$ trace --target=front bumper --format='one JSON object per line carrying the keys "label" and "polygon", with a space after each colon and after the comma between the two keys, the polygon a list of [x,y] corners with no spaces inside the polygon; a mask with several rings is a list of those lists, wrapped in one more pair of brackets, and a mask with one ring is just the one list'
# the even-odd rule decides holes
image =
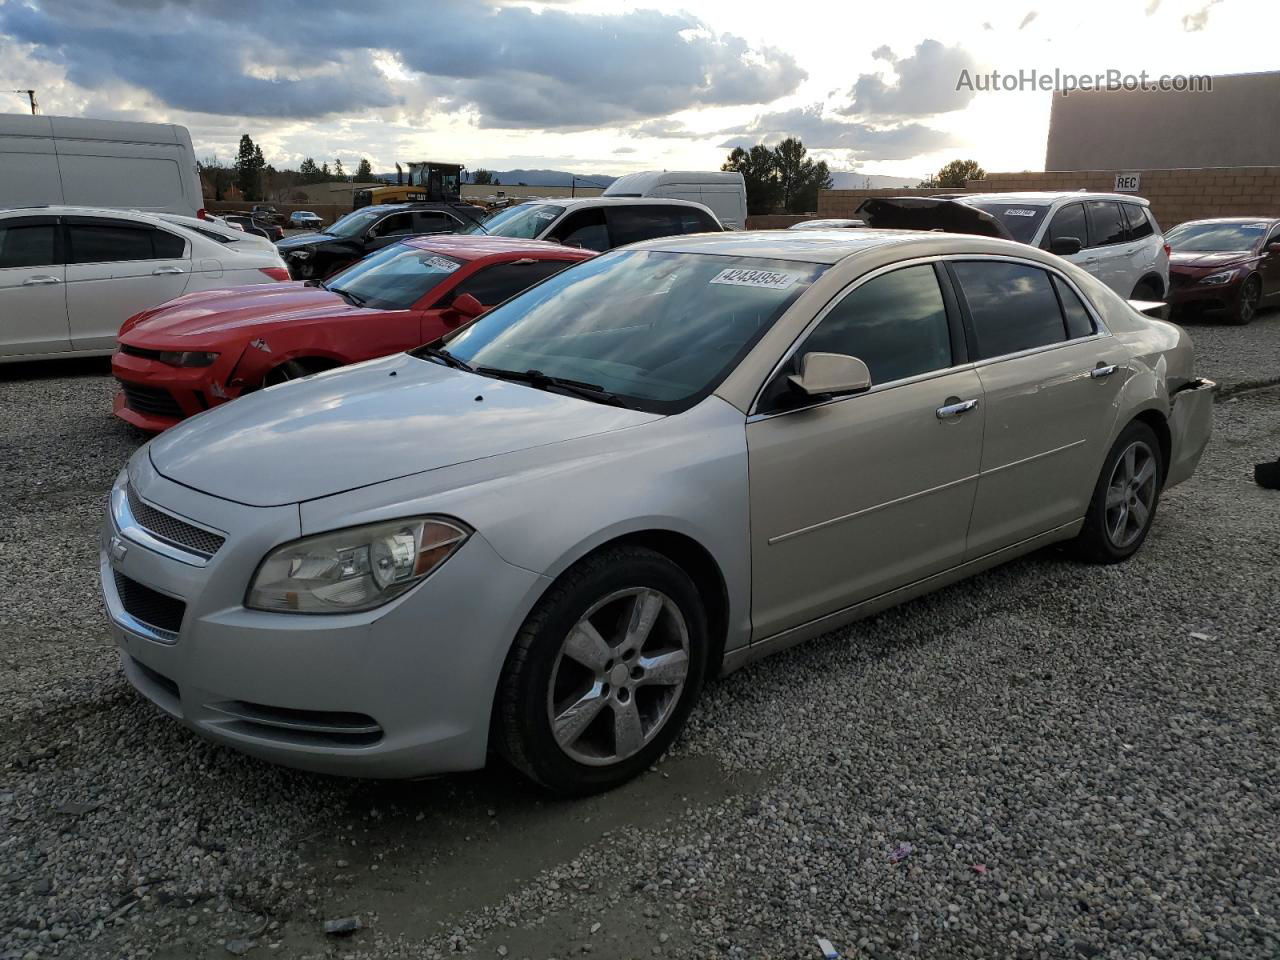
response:
{"label": "front bumper", "polygon": [[125,353],[118,350],[112,357],[112,373],[121,387],[113,401],[113,414],[119,418],[144,431],[158,433],[194,415],[239,395],[241,387],[229,385],[239,356],[223,354],[209,367],[179,367],[163,363],[156,359]]}
{"label": "front bumper", "polygon": [[1237,308],[1243,284],[1240,277],[1225,284],[1204,285],[1199,283],[1200,278],[1207,274],[1185,275],[1171,274],[1171,285],[1167,299],[1173,313],[1180,313],[1229,311]]}
{"label": "front bumper", "polygon": [[[101,586],[127,679],[162,710],[203,736],[272,762],[323,773],[369,777],[408,777],[478,768],[485,762],[493,696],[509,644],[546,581],[532,572],[505,563],[478,533],[421,585],[383,607],[362,613],[308,616],[253,611],[241,605],[251,576],[269,548],[300,536],[298,506],[251,508],[194,491],[159,476],[144,452],[134,459],[132,484],[147,506],[225,533],[225,543],[201,563],[136,529],[118,494],[103,527],[100,560]],[[136,592],[137,585],[184,605],[170,632],[152,628],[132,599],[122,597],[119,583]]]}

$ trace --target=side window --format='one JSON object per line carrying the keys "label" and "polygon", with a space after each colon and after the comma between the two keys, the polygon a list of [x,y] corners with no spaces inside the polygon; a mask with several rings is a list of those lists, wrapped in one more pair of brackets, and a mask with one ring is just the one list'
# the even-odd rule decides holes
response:
{"label": "side window", "polygon": [[808,352],[830,352],[856,356],[867,364],[874,384],[885,383],[952,366],[950,334],[943,297],[933,267],[921,265],[901,269],[874,278],[854,290],[833,308],[804,342],[796,354],[797,358]]}
{"label": "side window", "polygon": [[1087,201],[1085,205],[1088,211],[1091,241],[1090,246],[1103,246],[1124,242],[1127,228],[1118,202],[1110,200]]}
{"label": "side window", "polygon": [[1264,246],[1265,247],[1275,243],[1280,243],[1280,227],[1276,227],[1271,233]]}
{"label": "side window", "polygon": [[1082,247],[1089,245],[1083,206],[1079,203],[1072,203],[1061,208],[1054,214],[1042,243],[1043,249],[1049,249],[1053,240],[1063,238],[1074,238],[1079,240]]}
{"label": "side window", "polygon": [[987,359],[1065,341],[1065,326],[1058,300],[1048,274],[1039,268],[1001,261],[961,261],[952,265],[968,307],[976,340],[977,359]]}
{"label": "side window", "polygon": [[149,260],[155,258],[153,235],[158,231],[125,223],[73,223],[69,225],[68,233],[70,245],[68,263],[77,264]]}
{"label": "side window", "polygon": [[554,260],[538,260],[525,263],[510,263],[498,264],[482,269],[461,282],[454,290],[451,298],[469,293],[487,307],[498,304],[562,270],[569,266],[569,262]]}
{"label": "side window", "polygon": [[681,208],[679,212],[681,223],[681,232],[686,234],[708,232],[721,232],[721,227],[704,211],[694,208]]}
{"label": "side window", "polygon": [[151,230],[154,249],[154,255],[156,259],[175,259],[184,257],[186,250],[186,243],[184,239],[174,234],[161,230]]}
{"label": "side window", "polygon": [[606,212],[614,247],[650,239],[678,235],[684,232],[679,209],[669,206],[628,205],[611,208]]}
{"label": "side window", "polygon": [[53,222],[12,221],[0,221],[0,269],[55,265],[57,261],[55,249],[55,226]]}
{"label": "side window", "polygon": [[1154,228],[1146,209],[1142,205],[1126,203],[1122,204],[1128,223],[1128,239],[1132,241],[1143,239],[1150,236],[1154,233]]}
{"label": "side window", "polygon": [[378,237],[401,236],[413,233],[413,215],[406,212],[391,215],[378,222],[374,229],[374,235]]}
{"label": "side window", "polygon": [[547,239],[553,239],[564,245],[578,247],[602,252],[611,248],[610,234],[606,226],[604,211],[599,208],[578,211],[570,214],[555,228],[554,233]]}
{"label": "side window", "polygon": [[441,212],[426,211],[415,211],[413,215],[413,233],[431,233],[454,232],[459,224],[453,217]]}
{"label": "side window", "polygon": [[1058,294],[1065,319],[1068,339],[1074,339],[1091,335],[1096,332],[1093,320],[1080,298],[1069,285],[1056,276],[1052,276],[1052,282]]}

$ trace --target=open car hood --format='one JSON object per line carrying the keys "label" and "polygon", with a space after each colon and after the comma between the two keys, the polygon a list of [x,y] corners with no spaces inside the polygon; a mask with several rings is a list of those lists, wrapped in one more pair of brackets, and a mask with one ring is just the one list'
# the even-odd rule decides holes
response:
{"label": "open car hood", "polygon": [[857,209],[856,216],[872,228],[905,229],[968,234],[1014,240],[1012,234],[992,215],[959,200],[927,197],[868,198]]}

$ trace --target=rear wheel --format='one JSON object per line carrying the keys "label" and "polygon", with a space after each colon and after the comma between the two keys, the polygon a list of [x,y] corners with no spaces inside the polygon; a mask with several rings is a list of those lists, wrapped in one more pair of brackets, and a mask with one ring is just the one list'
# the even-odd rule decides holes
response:
{"label": "rear wheel", "polygon": [[558,794],[577,795],[612,789],[639,774],[662,754],[681,729],[700,691],[706,669],[707,631],[705,614],[695,586],[684,571],[661,554],[640,547],[618,547],[591,556],[563,575],[529,615],[508,657],[498,689],[496,746],[517,769]]}
{"label": "rear wheel", "polygon": [[1241,288],[1235,310],[1231,317],[1232,322],[1237,325],[1248,325],[1256,315],[1261,299],[1262,288],[1260,279],[1256,274],[1246,279]]}
{"label": "rear wheel", "polygon": [[1083,560],[1098,563],[1117,563],[1128,559],[1142,547],[1154,520],[1164,473],[1164,466],[1158,441],[1153,430],[1143,422],[1133,421],[1122,431],[1105,460],[1092,497],[1082,530],[1073,544],[1074,552]]}
{"label": "rear wheel", "polygon": [[1130,299],[1134,300],[1149,301],[1159,301],[1161,297],[1160,291],[1152,281],[1148,280],[1142,280],[1135,287],[1131,295]]}

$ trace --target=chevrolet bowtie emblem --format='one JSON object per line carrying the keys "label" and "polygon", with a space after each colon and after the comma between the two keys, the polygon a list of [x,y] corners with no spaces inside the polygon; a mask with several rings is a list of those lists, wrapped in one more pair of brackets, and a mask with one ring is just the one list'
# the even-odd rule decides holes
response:
{"label": "chevrolet bowtie emblem", "polygon": [[128,552],[128,546],[121,537],[117,535],[113,535],[110,540],[109,549],[110,555],[113,561],[118,562],[122,561]]}

